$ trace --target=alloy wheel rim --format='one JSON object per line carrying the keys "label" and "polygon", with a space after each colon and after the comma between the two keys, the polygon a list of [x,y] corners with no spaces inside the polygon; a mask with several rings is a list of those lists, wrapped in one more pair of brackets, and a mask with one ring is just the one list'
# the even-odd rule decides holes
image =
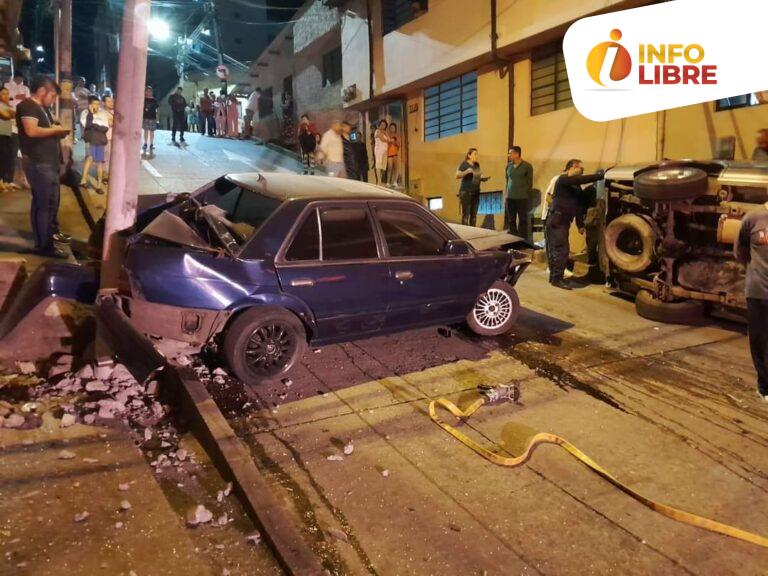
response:
{"label": "alloy wheel rim", "polygon": [[257,373],[268,376],[281,373],[291,360],[296,349],[296,342],[289,328],[281,324],[268,324],[255,329],[248,338],[245,348],[245,360],[248,367]]}
{"label": "alloy wheel rim", "polygon": [[513,310],[513,304],[508,294],[501,290],[495,288],[491,288],[479,297],[473,310],[473,316],[476,322],[484,329],[495,329],[505,324],[509,319]]}

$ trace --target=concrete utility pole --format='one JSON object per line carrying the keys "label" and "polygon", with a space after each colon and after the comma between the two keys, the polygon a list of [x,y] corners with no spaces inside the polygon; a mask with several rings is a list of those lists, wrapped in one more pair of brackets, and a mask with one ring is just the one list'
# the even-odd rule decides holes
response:
{"label": "concrete utility pole", "polygon": [[101,289],[110,289],[116,286],[122,260],[122,249],[116,233],[134,225],[138,198],[142,117],[147,64],[148,28],[152,0],[126,0],[123,17],[118,68],[117,92],[110,160],[111,166],[103,249],[103,258],[101,274]]}
{"label": "concrete utility pole", "polygon": [[[219,67],[224,65],[224,54],[221,42],[218,20],[216,13],[216,9],[215,0],[211,0],[210,5],[214,36],[218,58]],[[221,80],[223,96],[227,94],[227,79],[223,78]]]}
{"label": "concrete utility pole", "polygon": [[59,76],[59,80],[62,92],[59,100],[60,120],[63,127],[68,128],[72,133],[74,125],[72,66],[72,0],[57,0],[60,17],[59,34],[59,42],[56,47]]}

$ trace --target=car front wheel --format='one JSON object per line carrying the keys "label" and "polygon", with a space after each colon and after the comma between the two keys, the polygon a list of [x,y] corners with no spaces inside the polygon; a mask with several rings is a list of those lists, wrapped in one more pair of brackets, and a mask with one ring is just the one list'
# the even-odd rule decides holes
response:
{"label": "car front wheel", "polygon": [[467,316],[467,322],[471,330],[480,336],[497,336],[507,333],[514,325],[520,312],[520,305],[519,298],[514,288],[506,282],[500,280],[495,282],[487,291],[479,295],[473,309]]}
{"label": "car front wheel", "polygon": [[226,361],[236,376],[247,385],[258,385],[264,381],[276,378],[288,372],[301,359],[306,347],[306,332],[300,320],[288,310],[277,308],[252,308],[237,317],[225,333],[223,350]]}

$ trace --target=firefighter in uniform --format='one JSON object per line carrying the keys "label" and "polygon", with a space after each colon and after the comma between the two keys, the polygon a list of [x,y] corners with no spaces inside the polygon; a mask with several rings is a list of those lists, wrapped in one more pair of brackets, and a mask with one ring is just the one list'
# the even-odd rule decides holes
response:
{"label": "firefighter in uniform", "polygon": [[584,215],[581,185],[598,181],[604,178],[604,171],[600,170],[594,174],[584,176],[581,160],[572,159],[567,162],[564,174],[559,177],[555,185],[552,205],[547,218],[547,233],[548,253],[550,276],[549,281],[553,286],[568,290],[572,288],[563,280],[569,254],[569,232],[571,224],[575,218],[580,232],[584,234]]}

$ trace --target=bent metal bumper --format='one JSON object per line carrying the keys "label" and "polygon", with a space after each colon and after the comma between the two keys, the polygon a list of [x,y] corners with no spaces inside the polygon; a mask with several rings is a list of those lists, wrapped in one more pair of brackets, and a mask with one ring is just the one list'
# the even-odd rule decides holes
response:
{"label": "bent metal bumper", "polygon": [[118,305],[139,332],[152,336],[172,339],[198,346],[202,346],[221,330],[232,313],[228,311],[220,311],[183,307],[153,303],[139,298],[135,298],[123,295],[115,295]]}
{"label": "bent metal bumper", "polygon": [[510,261],[507,274],[504,279],[508,283],[513,286],[515,285],[523,273],[532,262],[532,257],[530,253],[526,251],[522,251],[514,249],[510,249],[508,252],[510,256]]}

